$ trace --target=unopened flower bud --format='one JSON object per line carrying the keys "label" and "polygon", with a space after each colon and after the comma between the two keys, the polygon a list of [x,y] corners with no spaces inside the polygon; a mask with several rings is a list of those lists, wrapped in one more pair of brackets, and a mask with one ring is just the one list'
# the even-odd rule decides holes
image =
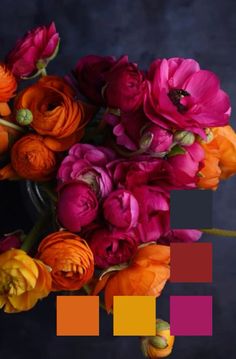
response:
{"label": "unopened flower bud", "polygon": [[206,139],[202,139],[199,135],[198,137],[200,142],[203,143],[209,143],[213,140],[214,136],[214,135],[210,128],[207,128],[205,129]]}
{"label": "unopened flower bud", "polygon": [[141,149],[145,150],[149,148],[153,140],[154,135],[150,132],[147,132],[141,137],[140,142],[140,149]]}
{"label": "unopened flower bud", "polygon": [[32,112],[28,109],[21,109],[17,111],[16,119],[19,124],[25,126],[29,125],[33,120],[33,116]]}
{"label": "unopened flower bud", "polygon": [[144,356],[151,359],[155,359],[162,358],[166,357],[171,354],[174,342],[174,336],[170,336],[170,327],[169,323],[160,319],[157,319],[156,324],[156,336],[150,337],[142,337],[141,340],[141,346]]}
{"label": "unopened flower bud", "polygon": [[195,141],[195,136],[192,132],[188,131],[176,131],[174,135],[174,141],[181,145],[185,146],[189,146],[193,144]]}

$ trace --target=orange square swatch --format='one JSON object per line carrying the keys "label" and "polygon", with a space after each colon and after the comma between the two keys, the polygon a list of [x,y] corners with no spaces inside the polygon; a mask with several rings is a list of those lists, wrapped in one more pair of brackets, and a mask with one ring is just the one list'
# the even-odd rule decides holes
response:
{"label": "orange square swatch", "polygon": [[99,296],[57,296],[56,309],[56,336],[99,336]]}
{"label": "orange square swatch", "polygon": [[170,281],[173,282],[208,282],[206,283],[212,282],[212,243],[171,243],[170,248],[170,270]]}
{"label": "orange square swatch", "polygon": [[151,296],[114,296],[113,303],[113,334],[116,336],[154,336],[156,333],[156,302],[155,297]]}

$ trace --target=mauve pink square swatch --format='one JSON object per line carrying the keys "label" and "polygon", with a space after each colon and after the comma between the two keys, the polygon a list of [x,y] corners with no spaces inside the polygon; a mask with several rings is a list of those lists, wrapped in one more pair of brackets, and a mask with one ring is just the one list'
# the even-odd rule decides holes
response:
{"label": "mauve pink square swatch", "polygon": [[212,336],[212,296],[170,296],[170,330],[172,335],[181,336]]}

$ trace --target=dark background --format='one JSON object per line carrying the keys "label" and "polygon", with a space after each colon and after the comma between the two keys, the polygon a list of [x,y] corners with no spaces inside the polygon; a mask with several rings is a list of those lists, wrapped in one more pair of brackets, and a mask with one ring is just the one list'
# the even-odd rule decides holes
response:
{"label": "dark background", "polygon": [[[199,61],[202,68],[215,71],[221,78],[223,87],[231,96],[233,111],[231,123],[234,127],[236,85],[235,81],[236,51],[236,2],[232,0],[110,0],[27,0],[0,0],[0,60],[27,29],[54,20],[61,37],[61,48],[58,57],[49,67],[49,73],[64,74],[72,68],[79,57],[88,54],[114,55],[119,56],[127,53],[132,61],[137,61],[143,68],[157,57],[192,57]],[[48,299],[41,301],[31,312],[11,315],[0,314],[0,359],[66,359],[71,357],[81,359],[90,358],[115,359],[142,358],[137,338],[112,337],[112,318],[101,313],[101,337],[55,337],[55,299],[52,294]],[[214,309],[213,324],[214,328],[213,337],[177,337],[172,359],[209,359],[236,359],[235,333],[236,303],[236,268],[235,264],[236,254],[236,239],[210,237],[204,236],[204,240],[213,242],[213,285],[168,285],[157,303],[157,315],[168,320],[169,294],[189,295],[193,294],[206,295],[213,295]],[[0,233],[8,232],[20,227],[26,230],[32,226],[24,192],[16,183],[0,183]],[[232,178],[223,184],[214,194],[213,222],[215,226],[236,230],[236,178]]]}

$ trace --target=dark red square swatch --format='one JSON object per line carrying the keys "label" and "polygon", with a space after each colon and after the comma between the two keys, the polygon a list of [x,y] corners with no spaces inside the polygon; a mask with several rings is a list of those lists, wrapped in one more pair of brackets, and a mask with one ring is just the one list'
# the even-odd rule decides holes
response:
{"label": "dark red square swatch", "polygon": [[171,243],[170,248],[171,259],[171,263],[170,282],[212,282],[212,243]]}

